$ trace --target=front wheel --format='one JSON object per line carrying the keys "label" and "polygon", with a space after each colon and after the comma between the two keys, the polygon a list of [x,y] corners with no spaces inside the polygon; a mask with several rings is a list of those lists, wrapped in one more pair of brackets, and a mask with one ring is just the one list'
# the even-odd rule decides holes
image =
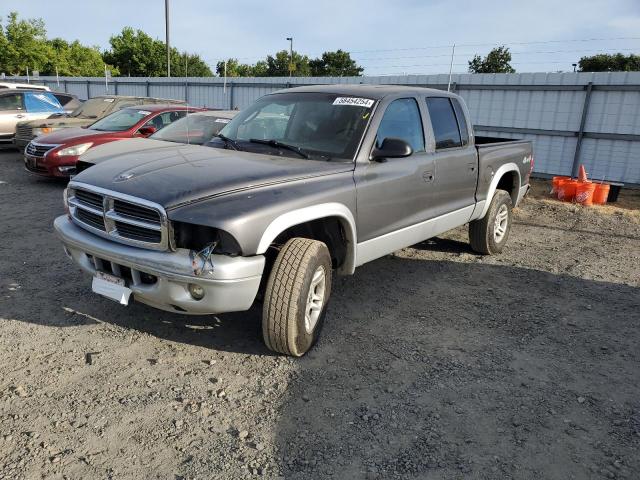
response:
{"label": "front wheel", "polygon": [[490,255],[500,253],[503,249],[507,241],[510,231],[512,220],[512,201],[509,193],[503,190],[496,190],[486,214],[482,219],[475,220],[469,223],[469,233],[470,243],[473,250],[479,253]]}
{"label": "front wheel", "polygon": [[330,295],[332,278],[332,266],[331,259],[327,246],[322,242],[304,238],[293,238],[286,243],[278,255],[269,276],[266,288],[263,306],[262,325],[265,344],[271,350],[288,355],[302,356],[317,342],[322,326],[327,303]]}

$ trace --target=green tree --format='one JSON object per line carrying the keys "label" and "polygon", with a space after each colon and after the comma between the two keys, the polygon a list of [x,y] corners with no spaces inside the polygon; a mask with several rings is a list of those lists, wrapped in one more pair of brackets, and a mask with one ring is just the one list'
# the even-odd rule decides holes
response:
{"label": "green tree", "polygon": [[324,52],[320,58],[314,59],[309,62],[312,76],[361,76],[365,68],[360,67],[351,57],[349,53],[340,49],[336,51]]}
{"label": "green tree", "polygon": [[[126,26],[119,35],[115,35],[110,38],[111,49],[103,53],[104,61],[115,66],[123,75],[138,76],[166,76],[167,72],[166,63],[166,44],[159,40],[154,39],[144,32]],[[172,47],[171,52],[171,73],[175,76],[184,76],[186,68],[189,76],[212,76],[213,74],[207,64],[197,55],[180,52]]]}
{"label": "green tree", "polygon": [[291,62],[292,67],[292,75],[300,77],[310,76],[311,70],[309,63],[309,59],[306,55],[302,55],[293,50],[292,61],[291,60],[291,56],[287,50],[283,50],[276,53],[275,56],[268,55],[266,59],[266,67],[265,76],[274,77],[283,76],[289,76],[290,71],[289,66]]}
{"label": "green tree", "polygon": [[483,58],[476,54],[470,62],[469,60],[469,73],[515,73],[515,69],[510,64],[512,58],[508,48],[504,46],[500,46],[493,49]]}
{"label": "green tree", "polygon": [[42,70],[49,60],[52,51],[46,40],[46,32],[45,25],[42,19],[18,20],[18,12],[11,12],[7,18],[7,23],[0,39],[0,70],[10,74],[25,74],[27,69],[31,70]]}
{"label": "green tree", "polygon": [[[77,40],[70,43],[60,38],[47,41],[52,50],[53,55],[41,73],[45,75],[56,75],[56,67],[60,76],[100,76],[104,75],[105,65],[101,54],[98,47],[88,47],[81,44]],[[106,68],[110,70],[112,75],[115,76],[119,74],[118,69],[110,65],[106,65]]]}
{"label": "green tree", "polygon": [[582,57],[579,62],[579,72],[603,72],[626,71],[640,71],[640,56],[632,54],[628,55],[624,55],[620,52],[615,54],[599,54],[587,57]]}

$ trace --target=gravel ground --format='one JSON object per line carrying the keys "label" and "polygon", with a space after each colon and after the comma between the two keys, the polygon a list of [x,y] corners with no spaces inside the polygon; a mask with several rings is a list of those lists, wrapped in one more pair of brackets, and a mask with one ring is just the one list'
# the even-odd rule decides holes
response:
{"label": "gravel ground", "polygon": [[637,211],[612,207],[587,209],[531,197],[519,208],[507,250],[500,257],[480,257],[469,250],[464,227],[366,265],[353,276],[337,279],[320,344],[302,360],[272,356],[259,341],[259,311],[215,317],[182,317],[135,304],[124,308],[90,293],[90,280],[67,260],[52,233],[52,219],[62,213],[62,184],[38,179],[23,173],[18,153],[0,153],[0,352],[0,479],[210,479],[214,478],[529,479],[637,478],[640,467],[640,216]]}

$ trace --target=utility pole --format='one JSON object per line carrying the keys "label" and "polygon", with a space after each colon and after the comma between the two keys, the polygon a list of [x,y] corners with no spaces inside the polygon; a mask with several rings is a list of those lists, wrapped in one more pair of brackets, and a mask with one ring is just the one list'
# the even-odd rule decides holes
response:
{"label": "utility pole", "polygon": [[286,38],[290,43],[290,53],[289,72],[289,78],[293,77],[292,76],[293,68],[293,37],[288,37]]}
{"label": "utility pole", "polygon": [[165,19],[166,41],[166,46],[167,68],[167,77],[171,77],[170,66],[170,46],[169,23],[169,0],[165,0]]}
{"label": "utility pole", "polygon": [[455,52],[455,44],[453,44],[452,49],[451,59],[450,66],[449,75],[448,86],[447,91],[449,92],[450,91],[452,75],[452,68],[454,60]]}

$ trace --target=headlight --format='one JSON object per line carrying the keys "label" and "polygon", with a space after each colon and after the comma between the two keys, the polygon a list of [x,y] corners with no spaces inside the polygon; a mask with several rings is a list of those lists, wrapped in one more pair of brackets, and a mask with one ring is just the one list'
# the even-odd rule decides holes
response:
{"label": "headlight", "polygon": [[54,130],[58,130],[61,128],[53,127],[40,127],[38,128],[33,128],[32,133],[36,136],[38,136],[50,133],[54,131]]}
{"label": "headlight", "polygon": [[59,150],[57,153],[58,156],[77,156],[81,155],[89,149],[93,145],[92,142],[85,143],[76,145]]}

